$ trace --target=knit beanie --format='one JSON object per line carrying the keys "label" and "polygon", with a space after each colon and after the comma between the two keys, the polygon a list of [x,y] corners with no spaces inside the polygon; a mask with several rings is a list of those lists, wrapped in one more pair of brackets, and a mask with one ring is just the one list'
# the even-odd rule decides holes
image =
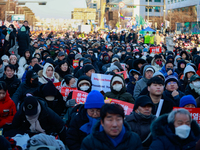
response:
{"label": "knit beanie", "polygon": [[89,64],[88,64],[84,66],[84,72],[86,73],[91,70],[94,69],[95,70],[94,66]]}
{"label": "knit beanie", "polygon": [[169,76],[165,79],[165,87],[169,82],[173,81],[177,83],[178,85],[178,80],[175,76],[171,75]]}
{"label": "knit beanie", "polygon": [[83,57],[82,56],[82,55],[78,53],[78,54],[75,55],[75,60],[77,60]]}
{"label": "knit beanie", "polygon": [[112,80],[111,78],[112,83],[111,84],[112,86],[114,82],[117,81],[121,82],[124,87],[124,82],[122,78],[119,76],[114,76]]}
{"label": "knit beanie", "polygon": [[193,96],[191,95],[185,95],[187,96],[183,96],[180,100],[180,104],[179,107],[184,107],[186,105],[191,104],[195,105],[196,108],[197,106],[196,102]]}
{"label": "knit beanie", "polygon": [[52,81],[48,81],[48,83],[44,85],[43,89],[42,87],[42,92],[44,97],[49,96],[56,96],[57,94],[57,90],[55,86]]}
{"label": "knit beanie", "polygon": [[90,63],[92,63],[89,59],[85,59],[83,62],[83,66],[84,65],[88,63],[92,64]]}
{"label": "knit beanie", "polygon": [[153,107],[154,106],[152,101],[150,97],[146,95],[141,95],[143,96],[139,96],[136,100],[135,102],[133,111],[135,111],[139,106],[143,107],[147,105],[151,105]]}
{"label": "knit beanie", "polygon": [[85,110],[86,109],[99,108],[101,108],[104,104],[104,98],[102,94],[98,91],[96,90],[92,90],[94,91],[91,91],[88,95],[86,99],[86,101],[84,105]]}

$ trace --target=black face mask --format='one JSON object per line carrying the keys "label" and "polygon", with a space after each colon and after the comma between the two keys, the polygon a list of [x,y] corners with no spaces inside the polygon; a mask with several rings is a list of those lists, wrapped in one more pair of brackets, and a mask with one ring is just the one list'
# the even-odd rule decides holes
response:
{"label": "black face mask", "polygon": [[169,70],[171,70],[173,73],[173,69],[169,68],[166,69],[168,73]]}
{"label": "black face mask", "polygon": [[36,78],[32,81],[31,86],[33,87],[37,87],[38,85],[38,78]]}
{"label": "black face mask", "polygon": [[104,61],[108,61],[109,59],[109,57],[104,57]]}

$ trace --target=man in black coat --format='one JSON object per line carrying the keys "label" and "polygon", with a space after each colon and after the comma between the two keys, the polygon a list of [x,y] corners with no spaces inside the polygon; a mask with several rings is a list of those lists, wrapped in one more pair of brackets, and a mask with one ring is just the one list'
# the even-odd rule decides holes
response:
{"label": "man in black coat", "polygon": [[101,118],[101,122],[99,122],[95,125],[93,129],[93,133],[87,136],[83,141],[81,146],[81,150],[95,150],[93,149],[110,150],[114,149],[117,150],[142,150],[142,144],[140,139],[138,135],[130,130],[129,126],[124,121],[124,110],[120,105],[116,104],[105,104],[101,109],[100,114]]}
{"label": "man in black coat", "polygon": [[4,81],[6,83],[8,90],[9,95],[10,93],[10,97],[12,97],[14,93],[15,93],[19,86],[20,86],[21,82],[14,74],[15,70],[15,67],[12,65],[7,65],[6,67],[5,65],[4,73],[3,77],[0,78],[0,81]]}

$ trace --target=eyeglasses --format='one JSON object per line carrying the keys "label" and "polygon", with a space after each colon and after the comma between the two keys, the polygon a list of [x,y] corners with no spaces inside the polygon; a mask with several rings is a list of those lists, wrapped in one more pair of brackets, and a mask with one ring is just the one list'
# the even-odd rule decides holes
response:
{"label": "eyeglasses", "polygon": [[95,110],[91,109],[88,109],[89,113],[92,114],[96,114],[94,113],[99,114],[100,114],[100,109]]}
{"label": "eyeglasses", "polygon": [[176,82],[169,82],[168,85],[172,85],[173,84],[174,85],[178,83]]}

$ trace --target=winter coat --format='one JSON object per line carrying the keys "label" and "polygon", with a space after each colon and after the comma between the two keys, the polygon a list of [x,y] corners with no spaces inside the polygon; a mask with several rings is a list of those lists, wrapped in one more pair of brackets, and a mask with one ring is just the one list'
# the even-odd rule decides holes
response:
{"label": "winter coat", "polygon": [[171,37],[167,37],[165,38],[166,40],[167,51],[172,51],[172,53],[175,45],[175,43],[173,42],[173,38]]}
{"label": "winter coat", "polygon": [[162,59],[162,65],[160,67],[157,63],[156,65],[155,58],[153,58],[151,62],[151,64],[153,67],[155,71],[156,72],[162,69],[163,65],[164,66],[166,62],[167,61]]}
{"label": "winter coat", "polygon": [[0,69],[0,79],[3,75],[4,73],[4,69],[5,67],[3,63],[2,66]]}
{"label": "winter coat", "polygon": [[0,77],[0,81],[4,81],[5,82],[7,86],[8,92],[10,95],[10,97],[12,97],[14,93],[15,93],[19,86],[20,86],[21,82],[15,75],[11,78],[7,78],[5,74],[4,75],[1,79]]}
{"label": "winter coat", "polygon": [[119,76],[118,77],[122,78],[123,82],[124,86],[125,85],[125,81],[123,77],[119,75],[118,75],[117,74],[113,76],[111,80],[110,85],[111,92],[106,92],[104,96],[104,98],[111,98],[115,99],[120,100],[131,103],[134,103],[134,100],[131,94],[127,92],[126,93],[126,88],[125,86],[121,89],[122,90],[118,92],[114,90],[112,84],[111,84],[114,77]]}
{"label": "winter coat", "polygon": [[19,61],[19,66],[24,68],[24,71],[29,65],[26,60],[24,56],[20,58]]}
{"label": "winter coat", "polygon": [[66,72],[62,71],[60,67],[58,66],[56,66],[55,70],[56,74],[57,72],[60,78],[59,77],[59,81],[62,81],[65,75],[70,74],[71,74],[70,68],[68,68],[68,70]]}
{"label": "winter coat", "polygon": [[166,89],[163,93],[164,96],[170,98],[172,102],[173,101],[174,102],[176,107],[179,107],[179,104],[180,100],[185,94],[179,90],[177,90],[179,93],[180,94],[174,97],[171,95],[173,93],[167,90]]}
{"label": "winter coat", "polygon": [[121,142],[115,147],[109,138],[104,131],[99,132],[100,122],[99,122],[94,126],[93,131],[93,133],[87,136],[83,141],[81,146],[81,150],[101,150],[142,150],[142,146],[141,141],[138,135],[130,130],[129,126],[125,122],[124,124],[126,131]]}
{"label": "winter coat", "polygon": [[34,87],[32,87],[25,82],[23,83],[20,84],[20,85],[14,94],[13,93],[12,99],[15,103],[17,106],[20,101],[20,103],[23,102],[23,100],[26,96],[27,93],[31,93],[35,91],[41,84],[39,82],[38,86]]}
{"label": "winter coat", "polygon": [[[164,65],[160,71],[165,77],[166,79],[168,76],[165,66],[167,65]],[[178,80],[178,75],[175,71],[174,73],[174,69],[173,68],[173,73],[171,75],[176,77]]]}
{"label": "winter coat", "polygon": [[0,127],[1,129],[3,125],[7,124],[12,123],[12,121],[14,117],[14,116],[16,113],[16,108],[15,104],[11,98],[10,97],[8,92],[7,90],[5,98],[1,100],[0,101]]}
{"label": "winter coat", "polygon": [[185,67],[187,63],[183,60],[179,60],[177,65],[177,69],[175,69],[175,71],[178,75],[180,79],[180,75],[183,74],[184,70],[185,69],[180,67],[180,66],[183,62],[185,65]]}
{"label": "winter coat", "polygon": [[164,115],[160,117],[152,124],[151,129],[152,135],[154,139],[149,149],[150,150],[195,150],[196,143],[198,140],[200,136],[200,132],[199,125],[193,120],[191,124],[191,129],[190,134],[188,138],[184,140],[180,139],[176,134],[175,136],[175,129],[173,124],[172,123],[168,123],[167,120],[168,115]]}
{"label": "winter coat", "polygon": [[185,95],[192,95],[195,99],[200,96],[200,88],[196,88],[192,83],[189,83],[186,88],[185,91]]}
{"label": "winter coat", "polygon": [[53,65],[52,65],[48,63],[46,63],[42,71],[41,69],[38,73],[39,78],[39,82],[43,84],[45,84],[49,81],[45,78],[48,78],[49,80],[54,79],[53,83],[59,82],[59,78],[60,78],[58,74],[59,73],[54,72],[52,78],[51,79],[46,76],[46,71],[49,66],[51,66],[53,69],[54,71],[54,69]]}
{"label": "winter coat", "polygon": [[87,111],[84,107],[84,105],[82,105],[79,109],[78,113],[74,117],[70,122],[70,123],[67,130],[67,134],[66,141],[67,145],[70,150],[79,150],[81,146],[81,144],[83,140],[87,135],[86,133],[80,130],[80,127],[85,124],[89,122],[89,120],[87,116]]}
{"label": "winter coat", "polygon": [[132,131],[138,134],[141,139],[143,147],[144,150],[147,150],[151,144],[153,139],[151,135],[150,134],[150,126],[152,122],[156,119],[156,116],[152,115],[149,119],[145,119],[143,118],[135,112],[133,111],[130,115],[126,116],[125,120],[129,125],[131,129],[131,131]]}
{"label": "winter coat", "polygon": [[[66,133],[66,128],[63,121],[60,118],[54,111],[50,109],[44,101],[38,100],[41,106],[41,110],[38,120],[40,124],[42,129],[44,129],[46,134],[51,135],[55,135],[56,132],[59,136],[59,137],[63,142],[65,145]],[[30,124],[28,120],[26,118],[25,113],[23,109],[23,104],[22,104],[19,110],[16,114],[13,120],[12,125],[13,132],[10,134],[19,134],[30,133]]]}
{"label": "winter coat", "polygon": [[142,90],[147,86],[148,79],[145,78],[145,73],[147,68],[152,68],[152,69],[154,68],[150,65],[146,65],[143,70],[143,78],[136,82],[136,84],[134,90],[134,97],[136,100]]}

